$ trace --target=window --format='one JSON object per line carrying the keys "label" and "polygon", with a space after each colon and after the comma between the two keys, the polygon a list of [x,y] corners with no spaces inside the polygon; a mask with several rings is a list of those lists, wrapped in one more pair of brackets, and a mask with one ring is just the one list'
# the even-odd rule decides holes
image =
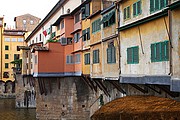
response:
{"label": "window", "polygon": [[12,43],[13,42],[16,42],[17,40],[17,38],[11,38]]}
{"label": "window", "polygon": [[18,42],[23,42],[25,40],[22,38],[18,38]]}
{"label": "window", "polygon": [[75,16],[75,23],[78,23],[80,20],[80,13],[77,13]]}
{"label": "window", "polygon": [[60,30],[60,23],[57,27],[57,30]]}
{"label": "window", "polygon": [[32,20],[30,20],[30,24],[33,25],[34,23],[34,21]]}
{"label": "window", "polygon": [[37,56],[36,54],[34,60],[35,64],[37,64],[38,63]]}
{"label": "window", "polygon": [[54,32],[51,34],[51,38],[54,38],[56,36],[56,32]]}
{"label": "window", "polygon": [[93,63],[99,63],[99,50],[94,50],[93,53]]}
{"label": "window", "polygon": [[9,55],[7,54],[5,54],[5,59],[9,59]]}
{"label": "window", "polygon": [[76,54],[75,57],[75,63],[80,63],[80,54]]}
{"label": "window", "polygon": [[115,11],[113,11],[108,14],[104,16],[103,17],[102,21],[103,25],[104,28],[110,26],[115,23]]}
{"label": "window", "polygon": [[125,8],[124,9],[124,20],[131,18],[130,17],[130,6],[129,6]]}
{"label": "window", "polygon": [[84,19],[90,15],[90,4],[88,3],[89,4],[85,4],[85,6],[81,8],[82,14],[82,19]]}
{"label": "window", "polygon": [[169,59],[169,41],[163,41],[165,42],[160,42],[152,44],[151,45],[151,62],[155,62],[168,61]]}
{"label": "window", "polygon": [[72,44],[72,38],[67,38],[67,43],[68,45]]}
{"label": "window", "polygon": [[75,33],[74,36],[74,41],[75,43],[79,42],[80,37],[80,33]]}
{"label": "window", "polygon": [[5,50],[9,50],[9,46],[7,44],[5,47]]}
{"label": "window", "polygon": [[6,42],[10,42],[10,38],[6,38],[5,36],[4,41]]}
{"label": "window", "polygon": [[5,63],[5,67],[6,69],[9,68],[9,64],[7,63]]}
{"label": "window", "polygon": [[66,58],[66,64],[73,64],[73,55],[67,55]]}
{"label": "window", "polygon": [[82,31],[82,39],[83,41],[90,40],[90,28],[88,28]]}
{"label": "window", "polygon": [[101,29],[100,24],[101,19],[97,19],[99,20],[95,20],[92,24],[92,33],[99,31]]}
{"label": "window", "polygon": [[42,37],[40,33],[39,37],[39,41],[41,41]]}
{"label": "window", "polygon": [[84,55],[84,64],[86,65],[90,64],[90,53],[88,53]]}
{"label": "window", "polygon": [[114,47],[114,43],[112,42],[110,43],[109,44],[107,50],[107,63],[116,63],[116,48]]}
{"label": "window", "polygon": [[137,16],[140,15],[142,10],[141,9],[141,1],[140,0],[136,2],[133,4],[133,16]]}
{"label": "window", "polygon": [[23,22],[24,26],[26,24],[26,20],[24,18]]}
{"label": "window", "polygon": [[65,28],[64,27],[64,19],[61,23],[61,29]]}
{"label": "window", "polygon": [[14,60],[18,60],[20,57],[20,55],[18,54],[14,54]]}
{"label": "window", "polygon": [[130,64],[138,64],[139,62],[139,47],[138,46],[134,46],[136,47],[127,48],[127,63]]}
{"label": "window", "polygon": [[3,74],[3,78],[9,78],[9,72],[4,72]]}
{"label": "window", "polygon": [[162,9],[166,7],[168,4],[168,0],[150,0],[150,11],[151,13]]}

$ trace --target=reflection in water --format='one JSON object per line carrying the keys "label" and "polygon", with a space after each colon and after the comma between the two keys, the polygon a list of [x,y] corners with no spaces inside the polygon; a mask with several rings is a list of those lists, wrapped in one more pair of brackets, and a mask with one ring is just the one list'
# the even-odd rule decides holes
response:
{"label": "reflection in water", "polygon": [[0,99],[0,120],[35,120],[36,112],[35,114],[35,109],[15,109],[15,99]]}

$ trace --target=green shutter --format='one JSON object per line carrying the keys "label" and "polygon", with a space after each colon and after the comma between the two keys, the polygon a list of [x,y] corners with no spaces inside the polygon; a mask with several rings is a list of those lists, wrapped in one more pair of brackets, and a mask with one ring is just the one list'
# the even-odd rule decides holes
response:
{"label": "green shutter", "polygon": [[134,47],[133,50],[133,63],[139,63],[139,50],[138,46],[136,47]]}
{"label": "green shutter", "polygon": [[126,14],[127,11],[125,7],[124,9],[124,19],[126,19],[126,16],[127,12]]}
{"label": "green shutter", "polygon": [[156,43],[156,61],[160,61],[161,55],[161,44],[160,43]]}
{"label": "green shutter", "polygon": [[160,8],[160,0],[155,0],[155,10],[159,10]]}
{"label": "green shutter", "polygon": [[127,9],[127,18],[130,18],[130,6],[128,6]]}
{"label": "green shutter", "polygon": [[93,63],[95,63],[96,59],[96,54],[95,56],[96,53],[94,49],[93,54]]}
{"label": "green shutter", "polygon": [[169,60],[169,41],[165,41],[165,45],[164,43],[165,47],[165,60]]}
{"label": "green shutter", "polygon": [[154,6],[154,0],[150,0],[150,12],[153,12],[155,7]]}
{"label": "green shutter", "polygon": [[133,6],[133,16],[137,15],[136,14],[136,3],[134,3]]}
{"label": "green shutter", "polygon": [[165,7],[165,0],[160,0],[160,9],[161,9]]}
{"label": "green shutter", "polygon": [[86,29],[82,31],[82,36],[83,34],[82,40],[85,41],[86,41]]}
{"label": "green shutter", "polygon": [[128,64],[132,63],[132,48],[128,48],[127,51],[127,62]]}
{"label": "green shutter", "polygon": [[151,44],[151,61],[154,62],[155,62],[155,44]]}
{"label": "green shutter", "polygon": [[90,28],[87,28],[87,40],[90,40]]}
{"label": "green shutter", "polygon": [[137,4],[137,14],[141,14],[141,1],[138,1]]}
{"label": "green shutter", "polygon": [[99,63],[99,50],[96,51],[97,53],[96,52],[97,60],[96,62]]}
{"label": "green shutter", "polygon": [[115,63],[116,63],[116,48],[115,47],[111,47],[112,51],[111,49],[112,53],[112,57],[111,59],[112,61],[110,62]]}
{"label": "green shutter", "polygon": [[165,45],[166,47],[165,42],[161,42],[161,60],[165,60],[165,55],[166,57],[165,53],[166,55],[166,50]]}

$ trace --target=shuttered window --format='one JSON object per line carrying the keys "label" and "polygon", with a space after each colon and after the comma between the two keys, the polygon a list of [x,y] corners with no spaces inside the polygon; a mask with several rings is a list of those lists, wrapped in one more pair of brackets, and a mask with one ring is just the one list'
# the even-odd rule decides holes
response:
{"label": "shuttered window", "polygon": [[150,12],[152,13],[156,11],[160,10],[164,8],[168,5],[168,0],[150,0]]}
{"label": "shuttered window", "polygon": [[73,63],[74,59],[73,61],[73,55],[67,55],[66,58],[66,64],[73,64],[74,62]]}
{"label": "shuttered window", "polygon": [[163,41],[165,42],[160,42],[152,44],[151,45],[151,62],[155,62],[168,61],[169,59],[169,41]]}
{"label": "shuttered window", "polygon": [[130,17],[130,13],[131,15],[130,10],[130,6],[129,6],[125,8],[124,9],[124,20],[131,18]]}
{"label": "shuttered window", "polygon": [[139,47],[138,46],[134,46],[136,47],[127,48],[127,63],[130,64],[138,64],[139,62]]}
{"label": "shuttered window", "polygon": [[75,63],[80,63],[81,59],[80,61],[80,54],[76,54],[75,57]]}
{"label": "shuttered window", "polygon": [[133,16],[137,16],[141,14],[142,9],[141,8],[141,1],[140,0],[136,2],[133,4]]}
{"label": "shuttered window", "polygon": [[94,33],[100,30],[101,29],[100,24],[101,19],[97,19],[99,20],[95,20],[92,24],[92,33]]}
{"label": "shuttered window", "polygon": [[108,14],[104,15],[102,21],[104,29],[105,28],[110,26],[114,24],[115,22],[115,11],[113,11]]}
{"label": "shuttered window", "polygon": [[94,50],[93,53],[93,63],[96,64],[94,63],[99,63],[99,50]]}
{"label": "shuttered window", "polygon": [[86,29],[85,28],[82,32],[82,36],[83,34],[82,39],[83,41],[90,40],[90,27]]}
{"label": "shuttered window", "polygon": [[107,48],[107,63],[116,63],[116,50],[114,46],[111,46]]}
{"label": "shuttered window", "polygon": [[84,55],[84,64],[86,65],[90,64],[90,53],[88,53]]}
{"label": "shuttered window", "polygon": [[82,19],[84,19],[90,15],[90,4],[88,3],[89,4],[85,4],[85,6],[81,8],[82,15]]}
{"label": "shuttered window", "polygon": [[85,41],[86,41],[86,29],[82,31],[82,40]]}

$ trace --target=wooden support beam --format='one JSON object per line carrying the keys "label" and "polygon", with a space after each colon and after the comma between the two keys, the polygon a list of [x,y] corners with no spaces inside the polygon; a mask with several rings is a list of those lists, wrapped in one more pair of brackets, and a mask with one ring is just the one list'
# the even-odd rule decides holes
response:
{"label": "wooden support beam", "polygon": [[128,84],[135,88],[141,92],[145,94],[146,93],[148,93],[148,90],[147,89],[143,89],[137,85],[135,84]]}
{"label": "wooden support beam", "polygon": [[156,93],[161,94],[161,91],[159,91],[147,84],[146,85],[147,87],[155,92],[158,92]]}
{"label": "wooden support beam", "polygon": [[117,90],[124,94],[126,94],[126,93],[121,87],[119,83],[116,83],[116,81],[109,81]]}
{"label": "wooden support beam", "polygon": [[47,92],[44,79],[42,79],[42,84],[45,95],[47,95]]}
{"label": "wooden support beam", "polygon": [[25,87],[24,75],[23,78],[23,86]]}
{"label": "wooden support beam", "polygon": [[49,79],[48,78],[49,86],[50,93],[52,93],[52,91],[51,80]]}
{"label": "wooden support beam", "polygon": [[60,79],[58,78],[57,77],[58,89],[60,89],[61,84],[60,83]]}
{"label": "wooden support beam", "polygon": [[42,88],[41,78],[38,78],[38,81],[40,93],[42,95],[44,92]]}
{"label": "wooden support beam", "polygon": [[110,96],[110,94],[108,92],[106,87],[105,87],[101,81],[102,80],[94,80],[94,81],[99,88],[104,92],[106,96]]}
{"label": "wooden support beam", "polygon": [[94,90],[92,85],[89,83],[88,79],[84,76],[82,76],[81,79],[85,81],[86,85],[90,87],[92,91],[93,90]]}
{"label": "wooden support beam", "polygon": [[179,97],[179,93],[178,92],[174,92],[170,91],[170,89],[166,87],[168,86],[157,85],[157,87],[158,87],[166,93],[172,97],[175,97],[173,98],[178,97]]}

